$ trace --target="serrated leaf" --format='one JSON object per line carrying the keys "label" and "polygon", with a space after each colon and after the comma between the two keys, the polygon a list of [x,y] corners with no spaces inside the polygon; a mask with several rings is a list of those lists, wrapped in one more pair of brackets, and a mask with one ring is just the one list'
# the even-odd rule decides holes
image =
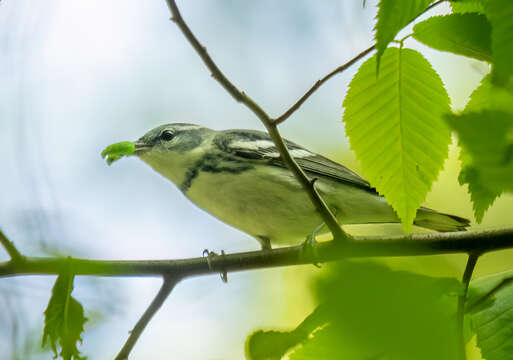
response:
{"label": "serrated leaf", "polygon": [[506,83],[509,77],[513,76],[513,1],[509,0],[488,0],[486,8],[487,17],[492,25],[492,33],[493,67],[492,78],[495,83]]}
{"label": "serrated leaf", "polygon": [[[463,145],[460,156],[462,163],[462,169],[459,176],[459,181],[461,185],[468,184],[470,194],[473,205],[474,215],[478,223],[481,223],[485,213],[488,209],[502,192],[496,189],[491,189],[486,186],[486,178],[479,174],[479,169],[472,165],[472,157]],[[490,75],[486,75],[482,80],[480,86],[474,90],[465,109],[465,113],[478,112],[487,109],[491,109],[509,112],[513,112],[513,95],[507,87],[497,87],[492,84]],[[486,128],[487,124],[482,124],[483,130]]]}
{"label": "serrated leaf", "polygon": [[314,359],[331,360],[340,359],[363,360],[374,359],[415,360],[452,360],[456,358],[458,343],[456,339],[455,318],[457,294],[461,292],[461,285],[456,279],[431,277],[403,271],[394,271],[379,263],[341,262],[328,268],[329,272],[316,281],[317,298],[325,306],[329,324],[317,330],[290,354],[290,360],[310,360]]}
{"label": "serrated leaf", "polygon": [[446,118],[451,127],[458,133],[459,139],[472,159],[472,165],[479,173],[479,183],[488,189],[493,192],[500,193],[504,191],[513,191],[513,114],[501,111],[491,110],[486,110],[478,112],[470,112],[459,115],[447,115]]}
{"label": "serrated leaf", "polygon": [[110,165],[124,156],[129,156],[134,154],[135,148],[135,144],[129,141],[122,141],[124,142],[119,142],[108,146],[103,150],[101,154],[102,158],[108,157],[106,160],[108,165]]}
{"label": "serrated leaf", "polygon": [[380,0],[378,4],[377,22],[375,28],[375,33],[377,56],[376,69],[378,69],[382,55],[390,42],[394,39],[398,32],[426,9],[433,0],[409,0],[406,2],[394,0]]}
{"label": "serrated leaf", "polygon": [[473,206],[474,215],[477,223],[481,223],[486,212],[489,208],[501,194],[502,192],[486,188],[486,179],[481,178],[479,174],[479,170],[466,162],[462,161],[462,169],[458,178],[460,185],[468,184],[469,193],[470,193]]}
{"label": "serrated leaf", "polygon": [[[44,313],[45,317],[45,323],[42,342],[43,346],[49,343],[56,357],[59,356],[64,360],[82,360],[86,358],[81,356],[76,344],[81,341],[81,335],[84,330],[84,324],[87,320],[84,315],[84,311],[82,306],[76,299],[71,296],[73,285],[74,276],[68,271],[63,271],[58,277],[53,287],[51,297]],[[57,350],[60,346],[60,352]]]}
{"label": "serrated leaf", "polygon": [[513,82],[504,85],[499,87],[494,85],[490,75],[486,75],[482,80],[480,85],[473,92],[470,97],[470,99],[464,110],[465,113],[472,112],[476,112],[484,110],[495,110],[513,113]]}
{"label": "serrated leaf", "polygon": [[[484,358],[488,360],[513,360],[513,280],[513,271],[508,271],[472,281],[469,291],[469,297],[466,303],[471,306],[479,301],[481,304],[467,315],[470,319],[471,330],[477,334],[477,345],[481,348],[481,352]],[[497,290],[488,298],[484,297],[487,293],[488,295],[493,288]],[[497,287],[499,284],[504,286]]]}
{"label": "serrated leaf", "polygon": [[442,115],[450,112],[448,95],[441,80],[429,63],[419,52],[409,49],[388,48],[382,59],[380,78],[375,77],[376,56],[366,61],[360,68],[351,82],[343,105],[345,109],[343,118],[346,125],[346,131],[351,147],[360,161],[364,174],[370,182],[395,210],[401,220],[405,231],[409,232],[417,211],[438,175],[448,154],[448,147],[450,140],[450,131],[442,119]]}
{"label": "serrated leaf", "polygon": [[485,0],[457,0],[459,1],[453,0],[455,1],[451,1],[451,5],[453,13],[468,13],[472,12],[476,13],[480,13],[484,14],[485,10],[484,6]]}
{"label": "serrated leaf", "polygon": [[413,37],[417,40],[435,49],[474,58],[485,61],[491,61],[492,56],[491,45],[491,27],[485,15],[473,13],[456,14],[432,17],[415,25],[413,29]]}

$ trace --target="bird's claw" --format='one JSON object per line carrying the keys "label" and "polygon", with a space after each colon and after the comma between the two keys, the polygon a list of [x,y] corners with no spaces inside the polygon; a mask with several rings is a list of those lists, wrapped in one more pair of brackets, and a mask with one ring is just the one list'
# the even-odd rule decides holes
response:
{"label": "bird's claw", "polygon": [[[202,253],[203,257],[207,257],[207,263],[210,270],[213,270],[212,265],[212,258],[215,257],[220,256],[224,256],[226,255],[224,250],[221,250],[221,255],[220,255],[213,251],[209,251],[208,249],[204,249]],[[220,274],[221,280],[225,283],[227,283],[228,279],[227,278],[227,273],[226,269],[223,269]]]}
{"label": "bird's claw", "polygon": [[[311,234],[307,236],[302,246],[304,255],[307,256],[317,257],[316,250],[317,242],[315,238],[317,234],[317,232],[324,226],[324,222],[323,224],[319,225]],[[314,261],[313,265],[317,267],[317,268],[321,268],[320,264]]]}
{"label": "bird's claw", "polygon": [[[302,251],[305,257],[316,257],[316,250],[317,242],[313,234],[308,236],[307,236],[306,240],[303,242],[302,247]],[[322,268],[320,264],[316,262],[311,263],[318,268]]]}

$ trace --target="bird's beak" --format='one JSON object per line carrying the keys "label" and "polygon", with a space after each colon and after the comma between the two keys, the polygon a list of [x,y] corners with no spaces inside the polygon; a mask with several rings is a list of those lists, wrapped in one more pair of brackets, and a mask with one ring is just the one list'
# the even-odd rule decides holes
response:
{"label": "bird's beak", "polygon": [[139,156],[151,149],[151,146],[144,143],[139,140],[134,142],[134,155]]}

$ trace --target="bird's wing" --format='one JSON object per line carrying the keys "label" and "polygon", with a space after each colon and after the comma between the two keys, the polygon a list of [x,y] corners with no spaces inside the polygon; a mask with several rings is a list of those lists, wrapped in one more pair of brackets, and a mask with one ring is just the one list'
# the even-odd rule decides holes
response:
{"label": "bird's wing", "polygon": [[[265,161],[272,165],[286,168],[277,149],[267,133],[251,130],[228,130],[223,132],[222,136],[217,136],[214,140],[215,143],[222,151],[227,152],[235,156],[256,161]],[[367,181],[346,167],[323,156],[314,153],[290,141],[285,140],[290,153],[302,169],[313,177],[320,176],[328,178],[335,181],[342,182],[373,192],[375,191]]]}

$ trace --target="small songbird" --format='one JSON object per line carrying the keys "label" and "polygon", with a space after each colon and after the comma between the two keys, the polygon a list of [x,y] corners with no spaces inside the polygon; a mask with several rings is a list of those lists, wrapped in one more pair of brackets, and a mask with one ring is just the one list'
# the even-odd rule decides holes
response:
{"label": "small songbird", "polygon": [[[176,123],[159,126],[151,130],[135,142],[135,155],[178,186],[184,195],[198,206],[222,221],[256,238],[265,249],[271,248],[271,244],[298,244],[322,224],[322,219],[302,187],[281,159],[278,151],[267,133],[250,130],[233,130],[217,131],[193,124]],[[317,179],[315,185],[331,210],[342,224],[396,223],[400,221],[390,205],[372,188],[368,182],[344,166],[306,149],[290,141],[286,141],[290,154],[309,177]],[[443,232],[463,230],[469,226],[469,220],[460,217],[441,213],[422,207],[418,210],[414,225]],[[328,232],[327,228],[323,226],[318,233]]]}

